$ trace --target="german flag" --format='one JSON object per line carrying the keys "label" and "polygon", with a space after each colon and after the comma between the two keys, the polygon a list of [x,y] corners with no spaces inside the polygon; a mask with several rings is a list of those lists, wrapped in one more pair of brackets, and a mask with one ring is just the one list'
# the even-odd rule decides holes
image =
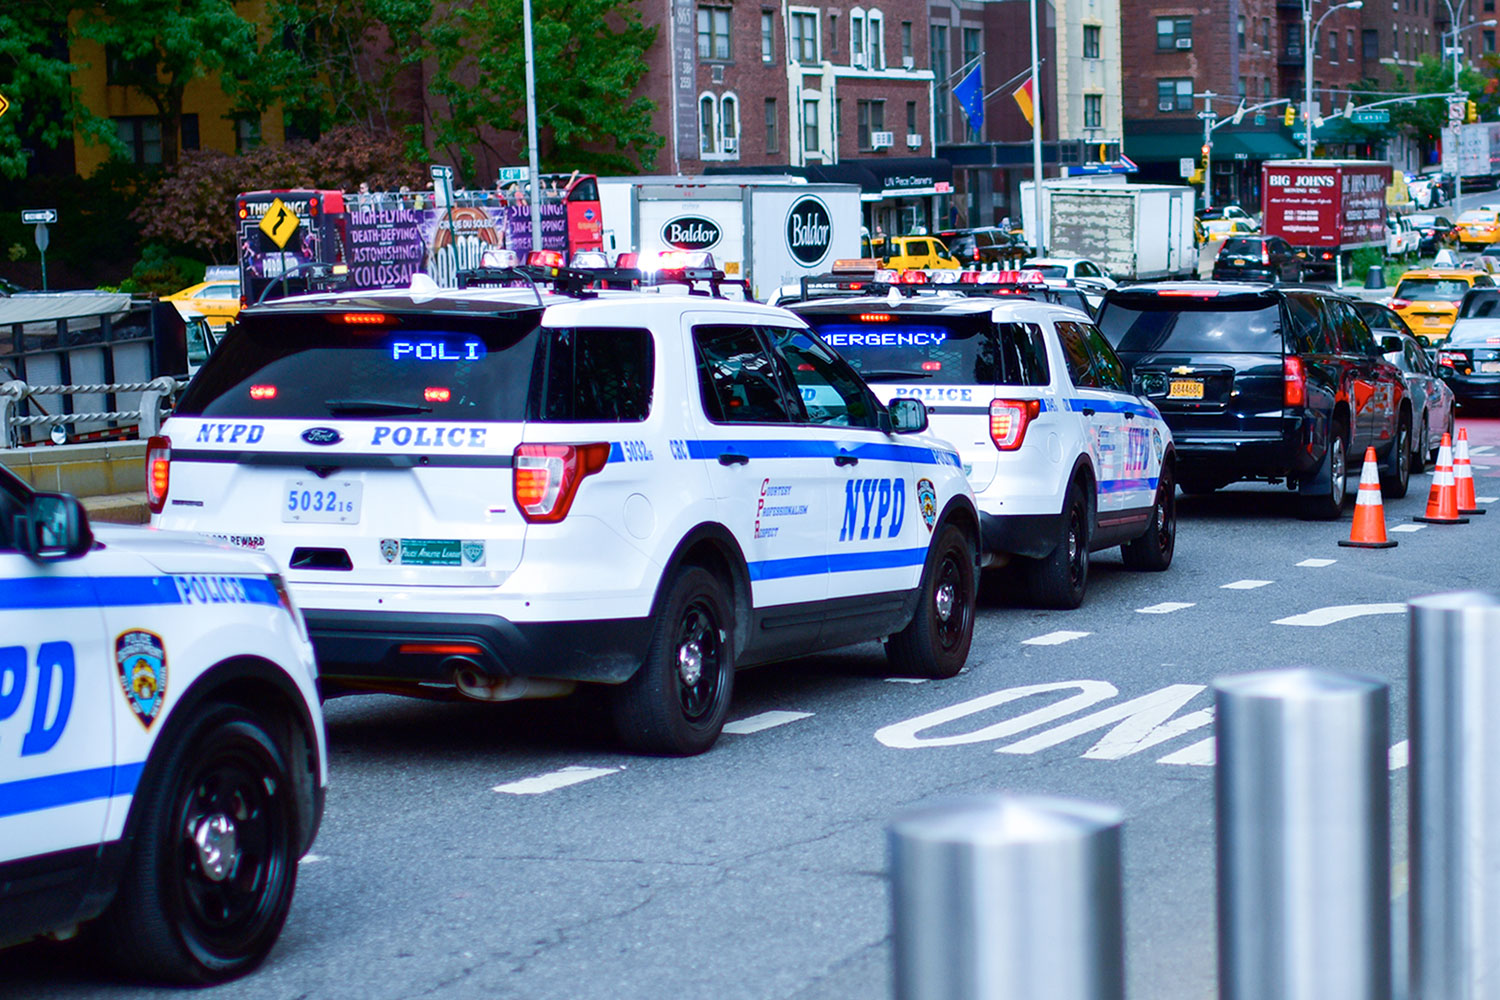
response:
{"label": "german flag", "polygon": [[1029,76],[1011,95],[1018,105],[1029,125],[1034,125],[1034,110],[1035,106],[1034,93],[1034,77]]}

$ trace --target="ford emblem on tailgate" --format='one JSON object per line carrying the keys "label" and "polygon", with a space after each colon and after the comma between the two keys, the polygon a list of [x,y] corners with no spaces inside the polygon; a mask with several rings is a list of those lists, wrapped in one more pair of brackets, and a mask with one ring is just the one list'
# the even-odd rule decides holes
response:
{"label": "ford emblem on tailgate", "polygon": [[303,432],[301,437],[307,444],[323,446],[336,444],[343,440],[338,430],[327,427],[313,427]]}

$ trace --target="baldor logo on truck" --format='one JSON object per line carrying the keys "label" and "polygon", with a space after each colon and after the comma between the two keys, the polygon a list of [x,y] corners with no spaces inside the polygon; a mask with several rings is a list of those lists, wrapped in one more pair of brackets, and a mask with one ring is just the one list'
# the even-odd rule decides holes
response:
{"label": "baldor logo on truck", "polygon": [[794,203],[787,216],[786,235],[788,249],[796,260],[807,267],[815,266],[828,255],[832,242],[832,229],[831,214],[822,200],[812,196],[806,196]]}
{"label": "baldor logo on truck", "polygon": [[682,250],[707,250],[717,245],[722,237],[722,230],[718,223],[706,218],[695,216],[682,216],[668,220],[662,225],[661,235],[664,243]]}

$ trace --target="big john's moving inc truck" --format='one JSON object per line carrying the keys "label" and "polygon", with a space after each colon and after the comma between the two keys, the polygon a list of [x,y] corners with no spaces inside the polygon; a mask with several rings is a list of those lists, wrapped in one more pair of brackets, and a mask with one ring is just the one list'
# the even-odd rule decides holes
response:
{"label": "big john's moving inc truck", "polygon": [[752,297],[762,302],[781,285],[796,284],[802,276],[829,272],[833,259],[859,257],[861,229],[860,187],[850,184],[810,184],[795,178],[739,177],[600,178],[599,185],[607,238],[612,235],[615,252],[635,251],[644,256],[671,250],[707,250],[727,277],[747,280]]}
{"label": "big john's moving inc truck", "polygon": [[1267,161],[1263,166],[1262,187],[1263,233],[1283,237],[1304,258],[1304,270],[1332,273],[1341,285],[1349,253],[1362,247],[1386,247],[1386,191],[1391,179],[1391,165],[1374,161],[1302,160]]}

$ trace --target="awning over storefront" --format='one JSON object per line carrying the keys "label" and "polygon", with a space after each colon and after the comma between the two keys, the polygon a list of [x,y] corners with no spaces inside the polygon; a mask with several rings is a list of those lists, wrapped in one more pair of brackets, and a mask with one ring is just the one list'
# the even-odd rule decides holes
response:
{"label": "awning over storefront", "polygon": [[889,198],[933,196],[952,194],[953,167],[949,160],[939,158],[879,157],[860,159],[846,159],[833,164],[810,164],[804,167],[784,166],[768,166],[746,167],[713,165],[705,168],[705,175],[774,173],[805,177],[808,181],[818,183],[851,183],[860,185],[862,201],[877,201]]}
{"label": "awning over storefront", "polygon": [[[1212,154],[1215,160],[1240,159],[1257,161],[1298,157],[1301,150],[1280,130],[1231,130],[1231,125],[1214,132]],[[1126,145],[1130,158],[1143,162],[1161,162],[1200,157],[1203,143],[1201,126],[1195,129],[1190,127],[1170,132],[1131,131],[1127,122]]]}
{"label": "awning over storefront", "polygon": [[1243,158],[1253,160],[1286,159],[1299,157],[1302,151],[1285,134],[1275,131],[1247,131],[1233,132],[1225,129],[1214,134],[1213,155],[1217,158],[1244,154]]}

